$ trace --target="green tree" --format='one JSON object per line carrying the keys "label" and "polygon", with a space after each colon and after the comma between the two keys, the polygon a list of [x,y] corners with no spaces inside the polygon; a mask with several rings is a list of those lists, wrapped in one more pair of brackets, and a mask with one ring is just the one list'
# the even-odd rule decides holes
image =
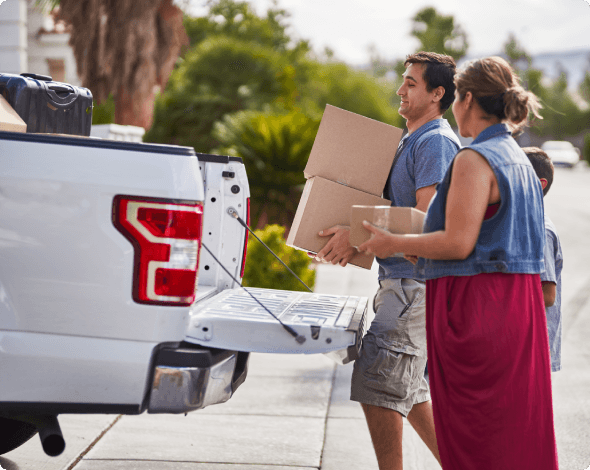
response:
{"label": "green tree", "polygon": [[294,217],[305,181],[303,171],[317,132],[319,121],[311,119],[306,115],[296,111],[285,114],[272,114],[254,111],[241,111],[227,116],[215,125],[214,136],[222,145],[213,152],[241,157],[247,169],[251,196],[251,226],[260,228],[269,223],[278,223],[286,226],[290,225]]}
{"label": "green tree", "polygon": [[145,137],[145,141],[176,144],[192,146],[199,152],[208,152],[219,144],[212,134],[213,125],[227,114],[246,109],[261,109],[264,104],[276,101],[288,102],[292,97],[294,86],[291,65],[285,56],[269,47],[228,37],[215,37],[202,42],[186,54],[182,63],[173,74],[165,93],[161,94],[156,101],[154,124]]}
{"label": "green tree", "polygon": [[467,35],[460,25],[456,24],[453,15],[446,16],[441,14],[433,7],[426,7],[418,12],[412,19],[413,26],[410,34],[415,37],[420,41],[420,46],[418,50],[428,51],[433,52],[450,55],[457,61],[463,57],[466,53],[468,48],[468,42]]}
{"label": "green tree", "polygon": [[333,62],[324,64],[317,64],[310,74],[309,80],[301,90],[301,106],[308,110],[314,105],[321,114],[328,104],[377,120],[399,127],[404,127],[404,122],[397,112],[396,101],[396,86],[390,82],[380,82],[368,73],[354,69],[344,63]]}
{"label": "green tree", "polygon": [[278,8],[276,0],[267,11],[265,17],[259,17],[252,9],[249,3],[245,1],[227,0],[208,0],[209,10],[207,16],[195,18],[187,16],[183,22],[192,47],[213,36],[225,36],[266,45],[281,51],[296,51],[303,54],[309,50],[309,44],[305,41],[298,41],[294,47],[289,45],[292,41],[287,33],[289,13],[285,10]]}
{"label": "green tree", "polygon": [[540,99],[543,108],[540,112],[544,120],[536,120],[532,123],[531,130],[541,136],[550,136],[554,139],[558,140],[562,140],[569,136],[574,136],[587,129],[588,118],[586,113],[580,109],[568,90],[568,83],[566,74],[562,73],[557,81],[548,86],[544,86],[542,81],[543,75],[541,71],[533,69],[529,69],[526,73],[526,78],[528,83],[529,89],[535,93]]}
{"label": "green tree", "polygon": [[[243,285],[249,287],[257,287],[296,291],[303,291],[307,290],[288,270],[277,261],[275,257],[264,248],[260,242],[253,237],[249,237],[247,255],[243,281]],[[256,234],[309,288],[313,290],[316,276],[315,270],[309,268],[313,260],[304,252],[287,246],[285,242],[285,228],[278,225],[269,225],[263,230],[256,230]]]}
{"label": "green tree", "polygon": [[[514,34],[510,32],[508,39],[504,45],[504,52],[507,57],[508,61],[514,68],[521,69],[525,69],[529,68],[532,62],[532,58],[519,42]],[[526,64],[526,66],[522,66]]]}
{"label": "green tree", "polygon": [[582,81],[579,86],[579,92],[581,97],[590,105],[590,71],[588,70],[587,70]]}

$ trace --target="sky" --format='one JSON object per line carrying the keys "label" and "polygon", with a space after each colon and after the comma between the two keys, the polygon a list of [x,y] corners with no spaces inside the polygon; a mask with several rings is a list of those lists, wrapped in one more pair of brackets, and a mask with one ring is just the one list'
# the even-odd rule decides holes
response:
{"label": "sky", "polygon": [[[383,59],[399,59],[416,50],[419,44],[410,34],[412,23],[411,19],[422,7],[433,6],[441,14],[454,16],[455,20],[468,35],[469,47],[468,56],[483,56],[500,53],[511,31],[530,54],[585,49],[590,49],[590,0],[418,0],[402,2],[394,0],[278,0],[278,5],[291,13],[289,34],[293,37],[310,40],[314,51],[320,53],[326,46],[334,51],[336,58],[352,65],[363,65],[368,63],[370,46],[374,46]],[[271,4],[271,0],[251,0],[250,2],[259,14],[263,14]],[[204,13],[204,0],[191,0],[193,14]]]}

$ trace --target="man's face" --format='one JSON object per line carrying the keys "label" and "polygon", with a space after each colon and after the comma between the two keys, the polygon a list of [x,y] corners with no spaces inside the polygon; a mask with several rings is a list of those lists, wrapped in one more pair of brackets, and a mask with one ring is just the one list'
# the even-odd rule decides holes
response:
{"label": "man's face", "polygon": [[439,110],[439,103],[433,101],[435,89],[430,92],[427,91],[426,83],[423,77],[425,64],[409,64],[404,74],[402,75],[403,83],[396,93],[401,97],[401,102],[398,113],[407,120],[415,120],[419,119],[429,111],[433,105]]}

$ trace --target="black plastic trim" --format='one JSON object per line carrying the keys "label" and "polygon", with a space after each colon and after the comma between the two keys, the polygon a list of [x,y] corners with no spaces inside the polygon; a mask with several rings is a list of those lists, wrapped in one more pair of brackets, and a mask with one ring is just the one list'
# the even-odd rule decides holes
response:
{"label": "black plastic trim", "polygon": [[74,135],[70,136],[50,134],[40,134],[24,133],[0,131],[0,140],[10,140],[52,144],[77,146],[82,147],[102,148],[102,149],[130,151],[176,155],[192,157],[196,156],[195,150],[191,147],[146,143],[140,143],[108,140]]}
{"label": "black plastic trim", "polygon": [[142,408],[140,404],[116,404],[86,403],[63,403],[41,402],[0,402],[0,416],[8,418],[25,414],[30,415],[44,414],[45,415],[70,414],[117,414],[136,415],[142,413]]}
{"label": "black plastic trim", "polygon": [[196,153],[198,160],[204,162],[208,162],[228,164],[231,160],[233,162],[243,163],[243,159],[240,157],[228,156],[224,156],[208,154]]}
{"label": "black plastic trim", "polygon": [[221,362],[234,354],[237,355],[236,351],[220,349],[199,347],[190,343],[183,342],[178,348],[173,348],[167,347],[159,350],[156,357],[155,366],[186,367],[209,368]]}

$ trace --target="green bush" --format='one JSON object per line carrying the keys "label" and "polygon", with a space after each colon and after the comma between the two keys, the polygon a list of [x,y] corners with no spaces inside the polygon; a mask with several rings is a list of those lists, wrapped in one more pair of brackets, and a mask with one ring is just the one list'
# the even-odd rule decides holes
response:
{"label": "green bush", "polygon": [[[244,286],[296,291],[306,291],[307,289],[254,237],[249,235],[246,263],[243,281]],[[254,232],[303,282],[313,290],[316,274],[315,270],[309,268],[313,260],[304,252],[287,246],[284,237],[285,227],[278,225],[268,225],[262,230],[258,230]]]}
{"label": "green bush", "polygon": [[582,152],[583,158],[584,160],[590,164],[590,133],[586,133],[584,137],[583,148]]}

